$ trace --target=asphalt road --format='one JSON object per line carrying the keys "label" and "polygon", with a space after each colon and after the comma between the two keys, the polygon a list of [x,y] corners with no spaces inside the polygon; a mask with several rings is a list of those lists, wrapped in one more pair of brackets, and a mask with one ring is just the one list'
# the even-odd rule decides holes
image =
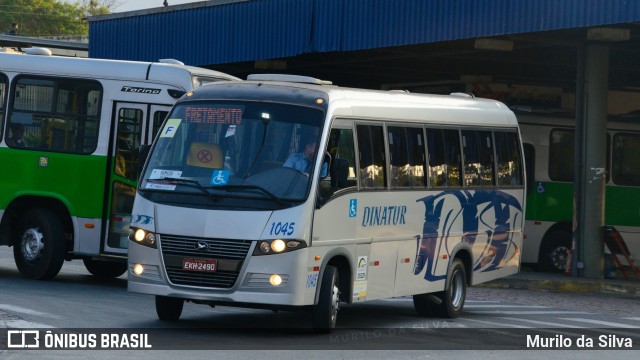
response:
{"label": "asphalt road", "polygon": [[[145,335],[153,350],[127,352],[121,349],[118,354],[132,354],[137,358],[181,358],[187,352],[190,358],[241,358],[246,359],[303,355],[307,359],[322,358],[462,358],[466,348],[474,351],[475,357],[505,358],[514,351],[527,349],[527,338],[537,335],[542,339],[570,339],[574,348],[566,348],[562,342],[552,344],[554,348],[562,350],[562,357],[588,359],[599,353],[598,360],[616,354],[609,342],[630,339],[633,353],[640,349],[640,304],[638,300],[597,294],[567,294],[504,289],[469,288],[464,314],[456,320],[417,317],[410,298],[397,298],[343,306],[339,314],[338,329],[331,334],[314,334],[310,329],[310,316],[305,312],[288,312],[220,307],[212,309],[207,306],[187,303],[180,321],[173,324],[157,320],[152,296],[128,293],[126,289],[126,275],[114,280],[97,280],[86,271],[81,261],[66,262],[59,276],[49,282],[23,279],[16,270],[9,248],[0,248],[0,328],[48,330],[55,334],[91,334],[114,333],[120,336]],[[39,358],[108,358],[109,351],[44,351],[0,350],[0,359]],[[580,337],[594,339],[594,347],[610,351],[582,351],[574,347]],[[533,347],[537,349],[518,353],[518,357],[525,359],[546,347]],[[599,336],[605,336],[606,346],[599,345]]]}

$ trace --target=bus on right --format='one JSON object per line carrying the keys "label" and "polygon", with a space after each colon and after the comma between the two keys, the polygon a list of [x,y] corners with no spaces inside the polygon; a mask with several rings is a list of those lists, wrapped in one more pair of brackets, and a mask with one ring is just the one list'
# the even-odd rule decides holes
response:
{"label": "bus on right", "polygon": [[[527,188],[525,237],[523,244],[522,262],[535,264],[538,270],[564,272],[572,244],[574,160],[575,119],[526,115],[518,115],[523,141],[527,178]],[[609,120],[607,124],[605,208],[605,225],[618,232],[624,240],[633,258],[640,256],[640,128],[637,123]]]}

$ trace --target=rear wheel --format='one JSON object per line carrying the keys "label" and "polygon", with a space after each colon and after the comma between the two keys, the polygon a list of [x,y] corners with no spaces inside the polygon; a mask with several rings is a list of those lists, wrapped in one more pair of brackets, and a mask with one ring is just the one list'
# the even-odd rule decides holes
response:
{"label": "rear wheel", "polygon": [[445,284],[445,291],[434,294],[440,301],[440,304],[433,303],[429,305],[429,310],[431,310],[434,315],[447,318],[457,318],[461,313],[463,309],[466,297],[467,281],[466,271],[462,260],[456,258],[450,263]]}
{"label": "rear wheel", "polygon": [[86,268],[91,274],[97,277],[102,278],[116,278],[124,274],[127,270],[127,264],[119,262],[107,261],[96,260],[89,258],[84,258],[83,261]]}
{"label": "rear wheel", "polygon": [[312,312],[312,319],[313,327],[316,331],[323,332],[328,332],[335,328],[337,320],[337,315],[339,308],[339,298],[340,294],[339,287],[339,277],[337,268],[331,265],[328,265],[325,270],[322,278],[318,304],[313,307]]}
{"label": "rear wheel", "polygon": [[22,275],[28,278],[42,280],[47,280],[56,276],[60,270],[64,261],[66,250],[66,239],[64,229],[60,220],[55,213],[48,209],[31,209],[24,213],[19,222],[17,233],[18,237],[15,242],[13,251],[16,264],[18,269]]}
{"label": "rear wheel", "polygon": [[571,232],[564,230],[554,230],[546,235],[543,240],[540,249],[537,268],[539,271],[554,272],[564,272],[566,267],[571,248],[572,235]]}
{"label": "rear wheel", "polygon": [[169,297],[163,296],[156,296],[155,299],[156,311],[159,319],[166,321],[176,321],[180,318],[183,308],[184,304],[184,300],[180,298]]}

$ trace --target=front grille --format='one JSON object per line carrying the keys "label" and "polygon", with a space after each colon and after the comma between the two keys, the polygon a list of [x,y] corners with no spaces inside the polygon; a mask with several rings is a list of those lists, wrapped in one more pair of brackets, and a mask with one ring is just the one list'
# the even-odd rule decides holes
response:
{"label": "front grille", "polygon": [[214,288],[231,288],[235,283],[238,276],[237,272],[218,271],[214,273],[203,273],[183,271],[181,267],[167,267],[166,270],[170,280],[174,284],[194,286]]}
{"label": "front grille", "polygon": [[[251,241],[245,240],[213,239],[185,237],[172,235],[161,235],[160,239],[163,253],[188,257],[244,260],[251,244]],[[205,251],[196,249],[199,242],[206,242],[209,248]]]}
{"label": "front grille", "polygon": [[[172,284],[217,288],[231,288],[235,284],[244,260],[251,246],[251,241],[245,240],[214,239],[189,237],[161,234],[159,240],[168,277]],[[188,271],[182,270],[182,262],[184,258],[215,259],[219,262],[217,272],[209,273]]]}

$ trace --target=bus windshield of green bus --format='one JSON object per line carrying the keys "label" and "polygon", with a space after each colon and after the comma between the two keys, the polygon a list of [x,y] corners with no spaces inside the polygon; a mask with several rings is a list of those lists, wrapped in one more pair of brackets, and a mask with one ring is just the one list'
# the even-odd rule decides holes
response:
{"label": "bus windshield of green bus", "polygon": [[201,194],[222,197],[273,199],[279,201],[301,201],[306,199],[315,167],[324,117],[324,112],[315,108],[284,104],[257,102],[213,102],[184,102],[176,106],[167,118],[151,154],[140,185],[141,190],[152,191]]}

